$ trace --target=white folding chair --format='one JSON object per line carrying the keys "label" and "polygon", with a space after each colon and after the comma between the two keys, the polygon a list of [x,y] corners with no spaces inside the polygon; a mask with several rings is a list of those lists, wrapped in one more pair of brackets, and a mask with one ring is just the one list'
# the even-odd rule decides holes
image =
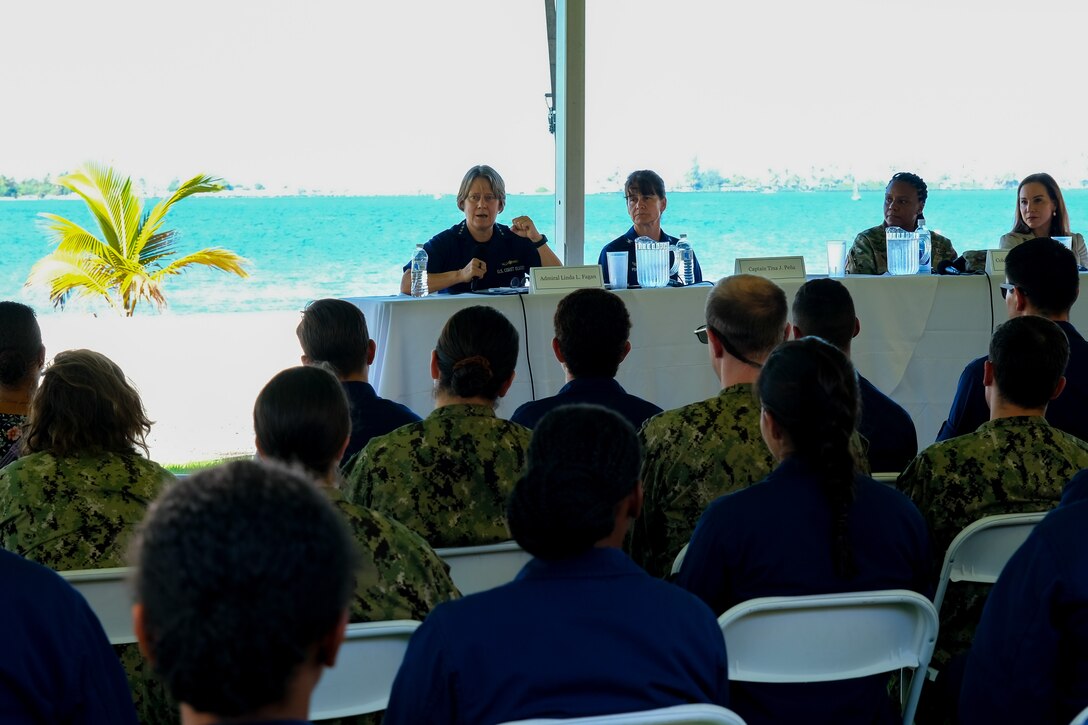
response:
{"label": "white folding chair", "polygon": [[436,552],[450,567],[450,577],[463,595],[484,591],[512,581],[532,556],[520,548],[514,540],[495,544],[469,547],[436,548]]}
{"label": "white folding chair", "polygon": [[950,581],[956,582],[963,581],[994,584],[1010,557],[1022,544],[1046,512],[995,515],[982,518],[965,527],[952,541],[945,556],[938,586],[934,599],[935,609],[939,612]]}
{"label": "white folding chair", "polygon": [[364,714],[384,710],[387,706],[393,683],[412,635],[421,622],[409,620],[388,621],[352,624],[348,626],[345,640],[339,651],[335,667],[325,671],[312,695],[310,707],[310,719],[316,721]]}
{"label": "white folding chair", "polygon": [[57,572],[82,594],[101,623],[111,645],[136,643],[132,619],[133,595],[129,578],[132,571],[129,567],[63,571]]}
{"label": "white folding chair", "polygon": [[904,705],[903,723],[912,724],[925,673],[935,645],[938,626],[937,614],[931,602],[917,593],[905,590],[886,590],[810,596],[760,598],[737,604],[719,617],[719,624],[726,641],[730,681],[777,683],[821,682],[850,679],[908,668],[916,670]]}
{"label": "white folding chair", "polygon": [[897,472],[873,472],[870,477],[877,481],[894,485],[898,479],[899,473]]}
{"label": "white folding chair", "polygon": [[532,719],[507,722],[503,725],[543,725],[547,724],[582,725],[745,725],[744,720],[733,711],[723,707],[706,704],[686,704],[644,711],[619,714],[562,719]]}
{"label": "white folding chair", "polygon": [[675,575],[678,574],[681,568],[687,552],[689,544],[685,544],[676,556],[671,568],[671,575]]}

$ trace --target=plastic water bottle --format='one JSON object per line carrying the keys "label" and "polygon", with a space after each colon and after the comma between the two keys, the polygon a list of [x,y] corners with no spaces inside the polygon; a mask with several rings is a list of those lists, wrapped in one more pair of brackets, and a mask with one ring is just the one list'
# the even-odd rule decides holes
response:
{"label": "plastic water bottle", "polygon": [[415,253],[413,254],[411,262],[411,286],[410,291],[412,297],[422,297],[428,294],[427,268],[428,264],[428,255],[423,244],[417,244]]}
{"label": "plastic water bottle", "polygon": [[675,246],[679,264],[678,274],[680,282],[685,286],[695,284],[694,251],[685,234],[681,234]]}
{"label": "plastic water bottle", "polygon": [[925,220],[923,216],[918,217],[916,232],[918,234],[919,252],[919,274],[929,274],[931,271],[931,232],[925,227]]}

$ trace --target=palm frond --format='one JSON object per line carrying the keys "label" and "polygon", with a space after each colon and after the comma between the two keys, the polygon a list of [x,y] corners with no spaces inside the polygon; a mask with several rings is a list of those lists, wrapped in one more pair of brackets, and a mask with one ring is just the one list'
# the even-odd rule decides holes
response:
{"label": "palm frond", "polygon": [[124,263],[119,251],[108,245],[78,224],[68,219],[52,213],[41,213],[40,216],[47,220],[43,226],[50,232],[49,239],[56,247],[55,251],[78,255],[84,255],[102,258],[115,263]]}
{"label": "palm frond", "polygon": [[56,246],[53,252],[34,265],[25,285],[47,285],[53,305],[62,307],[72,298],[99,296],[118,312],[131,316],[141,301],[151,302],[162,308],[166,303],[163,288],[165,279],[195,265],[208,266],[246,278],[248,261],[231,251],[219,248],[208,248],[185,256],[157,269],[167,259],[177,255],[175,231],[160,229],[166,214],[174,203],[194,194],[220,191],[223,187],[222,179],[201,174],[185,182],[171,195],[144,214],[142,200],[135,194],[131,180],[107,166],[88,163],[57,181],[81,197],[102,231],[101,238],[72,221],[55,214],[42,214],[50,239]]}
{"label": "palm frond", "polygon": [[141,225],[140,233],[136,245],[138,254],[146,241],[158,234],[166,214],[175,203],[191,195],[202,193],[215,193],[221,191],[225,188],[225,182],[221,178],[208,175],[198,175],[183,183],[171,196],[158,202],[151,210]]}
{"label": "palm frond", "polygon": [[102,297],[112,307],[120,312],[120,308],[110,291],[114,285],[108,268],[101,266],[88,266],[83,264],[85,257],[66,252],[56,251],[34,264],[24,286],[48,286],[50,300],[55,307],[63,307],[71,298]]}
{"label": "palm frond", "polygon": [[243,265],[249,264],[248,260],[233,252],[219,248],[206,248],[175,260],[165,267],[155,272],[150,276],[157,280],[161,280],[168,276],[179,274],[187,268],[195,265],[208,266],[245,278],[250,275]]}
{"label": "palm frond", "polygon": [[124,177],[110,167],[88,162],[77,171],[59,178],[57,183],[68,188],[83,198],[101,230],[104,240],[121,254],[125,254],[138,229],[142,203],[132,190],[131,179]]}
{"label": "palm frond", "polygon": [[146,267],[153,264],[162,258],[172,256],[178,252],[173,240],[176,235],[176,230],[169,230],[154,235],[147,239],[140,250],[139,259],[140,264]]}

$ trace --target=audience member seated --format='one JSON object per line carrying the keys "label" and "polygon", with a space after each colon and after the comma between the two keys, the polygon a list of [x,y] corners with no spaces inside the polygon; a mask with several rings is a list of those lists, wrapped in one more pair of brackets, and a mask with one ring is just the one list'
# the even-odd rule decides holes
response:
{"label": "audience member seated", "polygon": [[[660,242],[666,242],[673,246],[679,239],[664,232],[661,227],[661,218],[667,206],[666,190],[662,178],[653,170],[639,170],[631,173],[625,181],[624,190],[628,213],[633,223],[632,227],[622,236],[607,244],[600,253],[598,263],[601,267],[605,283],[610,283],[606,253],[626,251],[628,255],[628,278],[627,283],[629,287],[638,286],[635,240],[644,236]],[[697,256],[694,260],[694,273],[696,282],[704,281]],[[675,255],[670,249],[669,262],[670,268],[675,262]],[[678,281],[678,274],[672,274],[671,280]]]}
{"label": "audience member seated", "polygon": [[558,303],[554,317],[555,336],[551,342],[554,354],[564,369],[567,382],[555,396],[525,403],[509,419],[532,429],[546,413],[560,406],[577,403],[596,404],[616,411],[637,429],[649,418],[662,411],[661,407],[626,392],[615,378],[619,365],[631,350],[629,339],[631,320],[625,304],[619,296],[605,290],[589,288],[572,292]]}
{"label": "audience member seated", "polygon": [[1018,187],[1016,211],[1014,217],[1014,226],[1011,232],[1000,237],[1001,249],[1011,249],[1024,242],[1036,238],[1071,237],[1071,248],[1080,267],[1088,267],[1088,249],[1081,234],[1071,232],[1068,211],[1060,187],[1050,174],[1038,173],[1025,177]]}
{"label": "audience member seated", "polygon": [[752,389],[767,356],[783,340],[787,330],[787,302],[784,292],[770,280],[750,275],[737,275],[721,279],[709,294],[706,305],[706,324],[695,331],[699,340],[708,346],[710,363],[723,388],[718,396],[653,416],[639,432],[646,453],[641,477],[645,492],[645,514],[635,522],[630,543],[632,558],[654,576],[667,576],[676,555],[688,541],[705,506],[721,495],[747,487],[765,477],[773,467],[773,457],[759,434],[759,407]]}
{"label": "audience member seated", "polygon": [[1061,500],[1060,505],[1064,506],[1084,500],[1088,500],[1088,467],[1077,473],[1064,487]]}
{"label": "audience member seated", "polygon": [[[1056,324],[1039,316],[1014,317],[997,328],[991,340],[989,358],[984,362],[983,379],[991,419],[972,433],[934,444],[922,451],[901,475],[897,485],[917,503],[929,526],[934,553],[933,570],[935,578],[946,550],[959,531],[984,516],[1049,510],[1059,503],[1064,484],[1079,470],[1088,466],[1088,444],[1050,425],[1043,416],[1048,402],[1061,392],[1070,348],[1066,336]],[[942,606],[940,628],[933,667],[943,669],[927,696],[933,695],[941,712],[954,713],[954,702],[962,672],[962,654],[970,645],[989,586],[961,583],[950,586]]]}
{"label": "audience member seated", "polygon": [[[860,473],[852,442],[858,417],[859,393],[854,369],[841,350],[815,337],[780,345],[767,359],[758,381],[761,433],[779,465],[758,485],[724,496],[712,503],[698,523],[676,583],[705,600],[717,615],[744,601],[758,597],[807,595],[885,589],[909,589],[928,595],[929,552],[924,521],[915,506],[899,492]],[[838,682],[793,684],[732,683],[731,707],[749,723],[854,723],[897,722],[896,710],[887,695],[887,675]]]}
{"label": "audience member seated", "polygon": [[509,502],[510,529],[518,543],[534,556],[512,583],[437,607],[413,636],[393,688],[385,724],[497,723],[528,718],[564,718],[629,712],[689,703],[729,704],[725,645],[712,612],[696,598],[641,571],[620,549],[631,519],[637,517],[643,497],[638,478],[641,451],[633,428],[616,413],[596,406],[575,405],[546,414],[534,432],[526,475],[518,482]]}
{"label": "audience member seated", "polygon": [[374,439],[356,456],[348,474],[346,496],[353,503],[376,509],[408,526],[435,547],[483,545],[509,539],[505,514],[505,501],[524,467],[530,430],[495,416],[495,407],[513,382],[520,337],[511,323],[498,310],[480,305],[457,311],[445,324],[431,356],[431,373],[435,383],[436,408],[427,418]]}
{"label": "audience member seated", "polygon": [[[22,442],[24,455],[0,471],[0,546],[59,571],[123,566],[133,531],[145,514],[148,505],[174,476],[147,458],[146,436],[152,427],[137,392],[114,361],[90,349],[60,352],[45,370],[31,404]],[[172,722],[172,705],[133,645],[116,648],[129,677],[141,723]]]}
{"label": "audience member seated", "polygon": [[[914,424],[907,411],[858,373],[858,379],[861,407],[858,431],[864,439],[869,470],[877,472],[901,472],[917,453],[917,436]],[[816,336],[828,341],[850,356],[851,340],[859,334],[861,328],[850,293],[839,281],[828,278],[809,280],[798,289],[792,308],[794,338]]]}
{"label": "audience member seated", "polygon": [[381,513],[346,502],[339,489],[337,462],[349,436],[350,422],[347,400],[344,391],[331,374],[319,368],[299,367],[282,371],[272,378],[259,394],[254,409],[257,453],[262,457],[300,465],[314,478],[348,521],[363,557],[363,565],[356,577],[356,589],[351,611],[352,621],[374,621],[404,619],[422,620],[437,603],[459,596],[445,564],[419,535]]}
{"label": "audience member seated", "polygon": [[13,301],[1,301],[0,306],[0,467],[17,457],[17,446],[29,408],[30,397],[36,388],[45,359],[45,350],[34,311],[28,306]]}
{"label": "audience member seated", "polygon": [[[1088,353],[1088,343],[1070,322],[1070,311],[1079,294],[1079,276],[1075,260],[1071,252],[1054,240],[1044,238],[1027,241],[1010,250],[1006,257],[1006,284],[1001,288],[1010,318],[1026,315],[1045,317],[1057,323],[1067,337],[1070,350],[1069,362],[1064,372],[1066,383],[1061,395],[1047,406],[1046,418],[1053,426],[1088,442]],[[968,364],[961,375],[948,417],[941,428],[936,440],[941,441],[972,432],[990,418],[984,394],[983,369],[986,359],[984,355]]]}
{"label": "audience member seated", "polygon": [[0,636],[0,720],[6,723],[67,723],[83,725],[135,725],[137,721],[125,676],[98,620],[83,598],[54,572],[9,552],[0,550]]}
{"label": "audience member seated", "polygon": [[[497,217],[505,209],[506,197],[505,182],[491,166],[479,165],[470,168],[463,178],[456,199],[458,209],[464,213],[465,220],[431,238],[424,246],[428,254],[428,289],[431,293],[443,291],[458,293],[508,286],[516,279],[519,283],[532,267],[562,265],[561,261],[549,247],[547,237],[538,231],[532,219],[527,216],[514,217],[509,226],[497,223]],[[411,263],[404,267],[400,288],[401,294],[409,294],[411,285]]]}
{"label": "audience member seated", "polygon": [[334,666],[345,632],[356,564],[355,547],[345,522],[310,478],[270,462],[238,461],[200,472],[174,485],[154,504],[141,530],[134,555],[136,603],[133,609],[134,627],[140,646],[179,703],[183,725],[226,722],[303,723],[308,716],[310,697],[325,667]]}
{"label": "audience member seated", "polygon": [[960,699],[959,722],[966,725],[1006,722],[1066,725],[1088,705],[1088,541],[1084,534],[1088,527],[1088,503],[1082,502],[1058,508],[1047,515],[1006,565],[989,596],[968,657]]}
{"label": "audience member seated", "polygon": [[351,433],[348,445],[339,463],[342,467],[374,437],[388,433],[403,425],[419,421],[420,417],[403,404],[378,397],[368,380],[369,368],[376,354],[376,344],[369,336],[365,317],[359,308],[348,302],[336,299],[320,299],[308,305],[297,328],[296,333],[303,351],[302,360],[303,365],[325,364],[331,369],[341,382],[350,406]]}
{"label": "audience member seated", "polygon": [[[887,251],[886,228],[898,227],[910,232],[917,231],[918,218],[922,217],[928,194],[927,186],[921,177],[909,172],[901,172],[893,175],[886,188],[884,203],[884,220],[882,224],[860,232],[856,237],[847,255],[846,272],[850,274],[881,275],[887,273]],[[936,270],[940,262],[955,259],[957,254],[949,239],[935,232],[931,232],[931,252],[932,268]]]}

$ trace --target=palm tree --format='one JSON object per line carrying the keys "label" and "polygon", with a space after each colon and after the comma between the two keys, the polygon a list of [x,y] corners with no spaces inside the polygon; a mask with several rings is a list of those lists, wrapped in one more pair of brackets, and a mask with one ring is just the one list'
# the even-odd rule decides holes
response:
{"label": "palm tree", "polygon": [[56,249],[33,266],[26,284],[48,286],[52,303],[61,308],[72,299],[100,296],[114,309],[126,316],[132,316],[139,301],[153,302],[161,309],[166,303],[163,287],[166,279],[196,265],[208,266],[246,278],[245,259],[233,252],[222,248],[208,248],[177,258],[176,230],[162,230],[165,215],[175,203],[193,194],[218,192],[225,187],[222,179],[201,174],[183,183],[167,198],[161,200],[148,212],[143,212],[143,203],[133,190],[131,178],[122,176],[111,167],[88,163],[76,172],[62,177],[56,182],[82,197],[102,233],[97,236],[74,222],[56,214],[42,213]]}

